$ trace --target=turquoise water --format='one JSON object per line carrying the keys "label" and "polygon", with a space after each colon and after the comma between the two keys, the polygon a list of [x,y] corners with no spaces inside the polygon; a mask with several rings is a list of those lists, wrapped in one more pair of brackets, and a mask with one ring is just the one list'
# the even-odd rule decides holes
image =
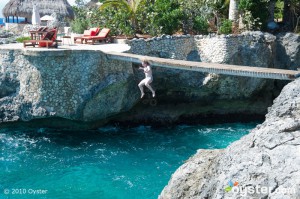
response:
{"label": "turquoise water", "polygon": [[1,155],[0,160],[0,198],[20,198],[24,199],[38,198],[61,199],[75,198],[82,199],[148,199],[156,198],[167,183],[173,172],[200,148],[210,149],[219,148],[224,148],[247,133],[251,129],[255,127],[256,123],[238,124],[240,123],[204,126],[179,126],[171,128],[161,128],[157,129],[143,126],[135,128],[122,129],[110,127],[102,128],[96,131],[73,132],[69,131],[61,131],[41,128],[37,129],[0,129],[0,136]]}

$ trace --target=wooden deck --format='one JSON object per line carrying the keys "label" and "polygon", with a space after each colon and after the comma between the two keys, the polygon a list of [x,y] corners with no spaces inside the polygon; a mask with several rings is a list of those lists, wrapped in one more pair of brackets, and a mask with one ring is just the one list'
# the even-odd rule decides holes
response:
{"label": "wooden deck", "polygon": [[179,60],[161,58],[146,56],[127,53],[106,52],[108,58],[111,59],[126,61],[134,63],[141,63],[141,59],[145,58],[149,60],[153,66],[157,66],[161,67],[177,69],[211,73],[230,75],[260,78],[275,79],[286,80],[290,80],[294,79],[295,75],[299,74],[300,71],[289,70],[270,68],[244,66],[213,63],[198,62]]}

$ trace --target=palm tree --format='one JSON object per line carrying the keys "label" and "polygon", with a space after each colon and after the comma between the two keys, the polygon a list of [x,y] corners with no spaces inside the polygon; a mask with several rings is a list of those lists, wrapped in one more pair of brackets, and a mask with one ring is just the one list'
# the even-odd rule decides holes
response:
{"label": "palm tree", "polygon": [[113,7],[121,10],[129,14],[130,18],[131,24],[134,30],[137,26],[136,18],[136,14],[138,6],[141,1],[142,0],[130,0],[129,2],[125,0],[104,0],[103,2],[102,0],[102,5],[100,6],[100,10],[102,10],[109,7]]}
{"label": "palm tree", "polygon": [[239,18],[238,13],[238,4],[237,0],[230,0],[229,9],[229,16],[228,18],[234,22],[237,22],[238,20],[238,16]]}
{"label": "palm tree", "polygon": [[233,25],[233,29],[236,30],[238,28],[239,20],[238,2],[238,0],[230,0],[229,9],[229,20],[231,20]]}

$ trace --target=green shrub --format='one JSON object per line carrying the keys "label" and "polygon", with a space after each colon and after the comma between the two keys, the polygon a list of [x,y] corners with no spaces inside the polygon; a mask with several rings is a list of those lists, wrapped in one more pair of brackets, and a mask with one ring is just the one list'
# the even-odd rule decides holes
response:
{"label": "green shrub", "polygon": [[136,32],[143,34],[157,35],[158,32],[161,32],[152,26],[154,26],[154,17],[158,14],[154,12],[154,5],[152,2],[152,0],[141,0],[138,6],[136,14],[137,28],[138,31]]}
{"label": "green shrub", "polygon": [[226,19],[222,22],[222,23],[220,27],[219,28],[219,33],[222,34],[228,34],[232,33],[232,22],[230,20]]}
{"label": "green shrub", "polygon": [[154,11],[156,14],[154,17],[153,24],[154,22],[153,27],[157,29],[158,30],[160,34],[167,34],[171,35],[180,29],[180,25],[183,17],[183,13],[177,0],[156,0],[154,4]]}
{"label": "green shrub", "polygon": [[198,16],[196,17],[195,17],[193,25],[193,30],[194,30],[196,34],[207,34],[208,32],[209,25],[207,21],[208,20],[205,20],[202,16]]}
{"label": "green shrub", "polygon": [[[132,22],[130,18],[130,13],[122,11],[122,10],[111,7],[106,7],[106,8],[100,11],[98,15],[93,17],[95,17],[94,22],[97,21],[97,26],[110,28],[110,34],[113,35],[121,35],[132,36],[135,32],[134,26],[133,28],[132,26]],[[96,18],[98,16],[97,20]]]}
{"label": "green shrub", "polygon": [[27,40],[31,40],[31,38],[29,37],[18,37],[20,38],[16,38],[16,41],[19,43],[23,43],[23,41]]}
{"label": "green shrub", "polygon": [[89,11],[85,6],[85,2],[82,0],[76,0],[76,6],[71,7],[74,9],[75,19],[70,23],[72,30],[72,32],[82,34],[90,25],[90,18],[86,16],[88,16],[88,11]]}
{"label": "green shrub", "polygon": [[[182,11],[183,11],[184,15],[182,22],[183,29],[181,30],[185,33],[193,33],[197,34],[202,33],[207,33],[206,27],[206,24],[213,19],[214,19],[217,24],[215,24],[211,23],[211,27],[213,25],[219,26],[219,18],[226,18],[228,15],[229,0],[187,0],[189,1],[183,0],[177,0],[180,2]],[[212,29],[208,25],[207,29]]]}
{"label": "green shrub", "polygon": [[75,20],[71,22],[71,24],[72,32],[81,34],[85,31],[84,30],[88,29],[89,25],[89,21],[85,19],[76,18]]}
{"label": "green shrub", "polygon": [[241,12],[242,16],[242,21],[245,26],[245,30],[261,30],[265,28],[266,28],[268,16],[269,15],[268,8],[269,1],[267,0],[261,0],[259,1],[255,0],[240,0],[239,3],[239,11]]}

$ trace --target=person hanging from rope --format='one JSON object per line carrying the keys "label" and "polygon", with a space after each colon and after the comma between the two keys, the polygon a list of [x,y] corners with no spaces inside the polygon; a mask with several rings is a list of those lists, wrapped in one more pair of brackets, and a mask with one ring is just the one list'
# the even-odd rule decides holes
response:
{"label": "person hanging from rope", "polygon": [[144,90],[143,86],[145,85],[148,89],[149,88],[152,93],[153,99],[155,96],[155,92],[153,88],[152,88],[150,84],[153,80],[152,71],[149,61],[145,59],[143,59],[142,62],[142,67],[139,67],[139,69],[144,71],[145,75],[145,77],[138,85],[139,88],[141,92],[141,98],[143,98],[145,94],[144,95]]}

